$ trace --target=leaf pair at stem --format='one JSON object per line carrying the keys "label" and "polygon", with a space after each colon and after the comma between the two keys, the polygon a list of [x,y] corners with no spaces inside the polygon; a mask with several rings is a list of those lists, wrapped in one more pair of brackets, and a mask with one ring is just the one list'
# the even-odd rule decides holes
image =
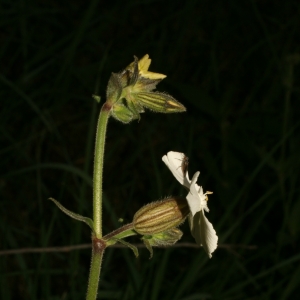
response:
{"label": "leaf pair at stem", "polygon": [[[150,253],[150,259],[153,255],[152,246],[170,246],[177,242],[182,237],[182,232],[176,227],[184,222],[189,213],[189,210],[187,202],[184,198],[176,197],[172,197],[163,200],[150,203],[146,205],[136,212],[133,218],[133,222],[115,230],[101,239],[101,240],[105,246],[105,248],[119,242],[131,248],[136,256],[138,256],[138,251],[136,247],[129,243],[124,241],[123,239],[130,236],[137,235],[143,236],[141,239]],[[75,213],[67,209],[54,199],[50,198],[49,200],[53,201],[63,212],[74,219],[88,224],[94,233],[93,222],[91,219]]]}

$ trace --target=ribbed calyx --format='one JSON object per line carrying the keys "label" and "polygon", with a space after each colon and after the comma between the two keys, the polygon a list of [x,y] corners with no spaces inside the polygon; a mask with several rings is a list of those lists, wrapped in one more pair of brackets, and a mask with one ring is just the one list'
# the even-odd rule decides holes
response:
{"label": "ribbed calyx", "polygon": [[185,198],[175,197],[171,197],[165,199],[161,201],[153,202],[146,205],[136,212],[133,219],[133,226],[135,231],[142,235],[151,235],[169,230],[169,229],[174,228],[181,224],[185,219],[189,213],[189,209],[188,204]]}
{"label": "ribbed calyx", "polygon": [[[146,108],[156,112],[165,113],[173,113],[186,111],[186,108],[179,102],[169,94],[156,91],[156,85],[167,76],[159,73],[150,72],[148,69],[152,60],[146,54],[140,61],[136,56],[132,63],[119,73],[112,73],[112,74],[108,83],[106,95],[107,97],[107,102],[111,108],[111,116],[120,121],[126,124],[136,119],[140,120],[140,114],[144,112]],[[98,101],[99,97],[93,97]]]}

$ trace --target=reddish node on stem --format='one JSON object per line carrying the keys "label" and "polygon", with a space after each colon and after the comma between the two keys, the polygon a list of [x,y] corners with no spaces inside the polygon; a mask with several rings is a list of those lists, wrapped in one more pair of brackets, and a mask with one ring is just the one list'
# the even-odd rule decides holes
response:
{"label": "reddish node on stem", "polygon": [[112,107],[112,105],[106,102],[107,103],[103,103],[105,104],[102,106],[102,111],[110,111]]}
{"label": "reddish node on stem", "polygon": [[92,240],[92,245],[94,252],[103,252],[106,247],[106,242],[102,239],[96,238],[98,237],[93,237]]}

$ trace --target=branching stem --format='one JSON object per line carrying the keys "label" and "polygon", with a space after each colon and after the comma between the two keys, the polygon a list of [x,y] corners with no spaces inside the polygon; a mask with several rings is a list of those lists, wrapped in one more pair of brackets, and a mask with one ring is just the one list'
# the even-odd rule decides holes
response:
{"label": "branching stem", "polygon": [[87,294],[86,300],[95,300],[97,296],[101,267],[103,254],[106,247],[106,242],[102,238],[102,191],[103,169],[104,155],[105,141],[107,125],[110,114],[111,107],[107,102],[102,106],[98,120],[96,136],[95,149],[94,165],[93,184],[93,215],[94,233],[92,237],[92,255]]}

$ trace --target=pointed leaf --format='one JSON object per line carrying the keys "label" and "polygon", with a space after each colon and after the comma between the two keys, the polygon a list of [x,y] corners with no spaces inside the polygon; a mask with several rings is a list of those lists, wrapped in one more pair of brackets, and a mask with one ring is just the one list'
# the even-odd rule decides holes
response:
{"label": "pointed leaf", "polygon": [[92,98],[98,102],[99,104],[101,100],[101,97],[97,95],[94,95],[93,93]]}
{"label": "pointed leaf", "polygon": [[[150,252],[150,256],[149,258],[150,260],[153,256],[153,250],[149,240],[148,236],[143,236],[142,240],[144,243],[146,247],[149,251]],[[151,236],[150,237],[151,239]]]}
{"label": "pointed leaf", "polygon": [[112,240],[114,240],[128,247],[133,251],[135,256],[138,257],[139,255],[137,247],[136,247],[133,245],[129,243],[124,241],[124,240],[116,238],[112,238]]}
{"label": "pointed leaf", "polygon": [[49,200],[53,201],[59,209],[72,218],[85,223],[94,231],[94,229],[93,220],[87,217],[82,216],[71,211],[67,209],[63,206],[56,200],[52,198],[49,198]]}

